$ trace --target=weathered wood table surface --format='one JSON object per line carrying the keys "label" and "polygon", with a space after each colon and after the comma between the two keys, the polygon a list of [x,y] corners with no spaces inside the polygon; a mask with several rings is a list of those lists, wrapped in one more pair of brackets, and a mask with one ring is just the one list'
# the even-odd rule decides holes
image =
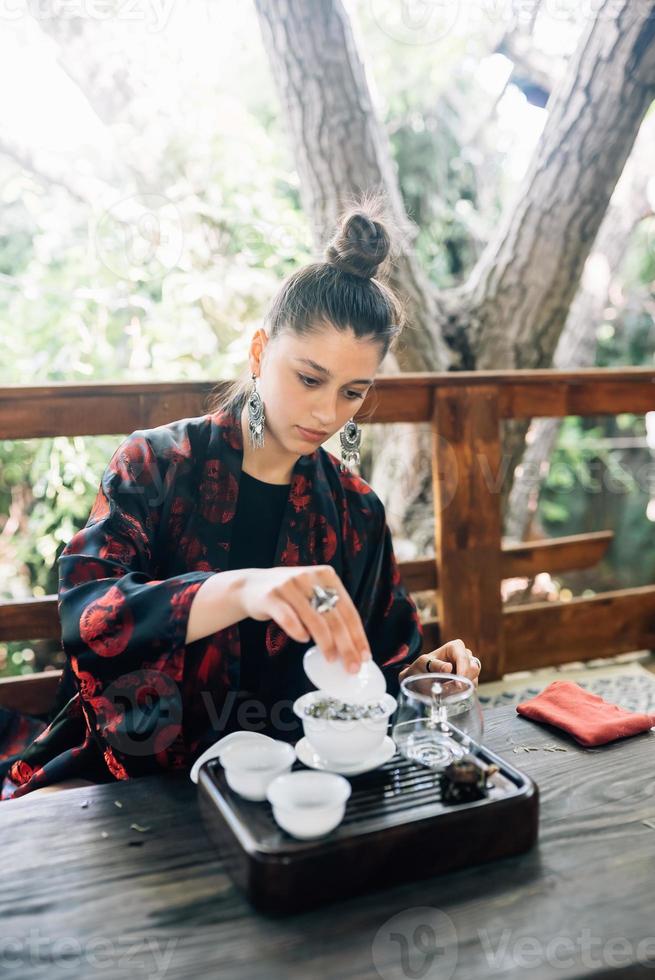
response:
{"label": "weathered wood table surface", "polygon": [[[0,803],[0,830],[3,855],[0,896],[0,976],[22,978],[51,977],[250,978],[404,978],[472,980],[490,978],[655,977],[655,733],[648,733],[595,749],[583,749],[565,734],[523,719],[510,707],[487,710],[484,743],[535,779],[541,794],[540,839],[534,848],[523,855],[367,895],[285,919],[266,917],[253,911],[226,877],[220,855],[210,845],[197,803],[196,788],[185,776],[153,777]],[[532,751],[513,752],[520,746],[539,747]]]}

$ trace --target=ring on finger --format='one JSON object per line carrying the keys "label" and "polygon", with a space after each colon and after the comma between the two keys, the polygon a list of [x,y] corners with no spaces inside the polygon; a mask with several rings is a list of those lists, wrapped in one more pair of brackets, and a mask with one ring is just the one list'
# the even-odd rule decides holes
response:
{"label": "ring on finger", "polygon": [[478,669],[481,669],[481,663],[480,659],[476,656],[472,656],[471,658],[472,662],[476,663],[478,667]]}
{"label": "ring on finger", "polygon": [[316,584],[312,586],[312,594],[309,598],[310,603],[316,612],[323,614],[332,610],[340,598],[339,593],[334,589]]}

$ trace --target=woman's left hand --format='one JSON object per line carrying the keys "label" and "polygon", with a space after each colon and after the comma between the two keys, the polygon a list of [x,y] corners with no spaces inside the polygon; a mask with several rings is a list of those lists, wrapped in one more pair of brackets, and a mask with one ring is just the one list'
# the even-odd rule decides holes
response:
{"label": "woman's left hand", "polygon": [[463,640],[457,639],[448,642],[435,650],[420,656],[401,671],[398,676],[400,681],[411,675],[429,672],[436,673],[453,673],[472,679],[476,688],[481,668],[479,660],[475,658],[471,650],[466,647]]}

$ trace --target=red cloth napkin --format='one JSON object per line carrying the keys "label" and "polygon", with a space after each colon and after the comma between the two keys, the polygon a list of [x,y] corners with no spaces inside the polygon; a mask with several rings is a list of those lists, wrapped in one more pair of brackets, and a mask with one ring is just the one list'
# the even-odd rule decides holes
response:
{"label": "red cloth napkin", "polygon": [[648,714],[631,712],[605,700],[600,696],[589,692],[576,683],[558,680],[551,683],[541,692],[533,698],[517,705],[518,714],[538,722],[544,722],[562,729],[574,736],[583,746],[594,746],[604,744],[616,739],[641,733],[655,726],[655,714]]}

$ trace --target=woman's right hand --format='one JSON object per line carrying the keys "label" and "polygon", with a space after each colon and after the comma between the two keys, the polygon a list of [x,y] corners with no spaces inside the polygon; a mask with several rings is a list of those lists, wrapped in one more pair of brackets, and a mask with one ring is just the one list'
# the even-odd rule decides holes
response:
{"label": "woman's right hand", "polygon": [[[245,616],[260,621],[271,619],[293,639],[301,643],[313,640],[330,662],[340,657],[349,672],[357,672],[363,660],[371,658],[369,643],[359,614],[336,571],[329,565],[283,566],[260,569],[246,569],[241,590],[241,603]],[[334,607],[325,613],[318,613],[311,604],[312,589],[314,585],[335,589],[340,598]]]}

